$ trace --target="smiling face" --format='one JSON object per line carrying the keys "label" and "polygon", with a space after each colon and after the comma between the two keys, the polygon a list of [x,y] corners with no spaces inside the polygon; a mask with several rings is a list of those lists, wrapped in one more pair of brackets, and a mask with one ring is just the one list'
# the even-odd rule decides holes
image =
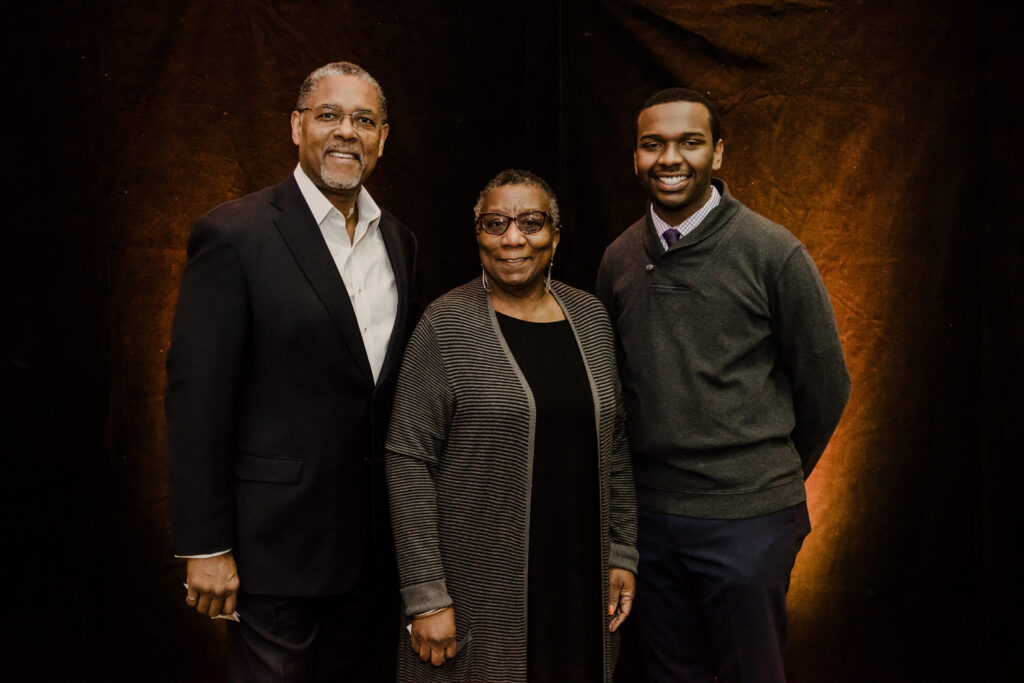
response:
{"label": "smiling face", "polygon": [[634,162],[637,178],[650,194],[656,213],[670,225],[677,225],[696,213],[710,197],[712,173],[720,168],[724,149],[723,140],[712,143],[712,137],[709,110],[699,102],[676,101],[652,106],[641,111],[637,121],[637,142],[634,151]]}
{"label": "smiling face", "polygon": [[[387,123],[380,123],[382,115],[376,91],[370,83],[356,76],[332,75],[321,78],[303,104],[312,110],[291,112],[292,141],[299,147],[299,163],[306,174],[320,190],[330,198],[333,194],[354,196],[371,173],[382,153],[389,128]],[[318,112],[331,111],[348,114],[365,113],[378,122],[375,128],[368,130],[357,128],[354,120],[357,116],[317,116]]]}
{"label": "smiling face", "polygon": [[[504,293],[520,297],[532,294],[543,288],[546,270],[552,259],[559,240],[559,232],[548,219],[541,230],[535,233],[523,234],[515,222],[511,222],[503,235],[490,235],[477,227],[477,236],[480,260],[492,287],[497,287]],[[511,184],[497,187],[489,192],[481,207],[481,213],[499,213],[513,217],[529,211],[551,212],[548,196],[541,188],[529,185]]]}

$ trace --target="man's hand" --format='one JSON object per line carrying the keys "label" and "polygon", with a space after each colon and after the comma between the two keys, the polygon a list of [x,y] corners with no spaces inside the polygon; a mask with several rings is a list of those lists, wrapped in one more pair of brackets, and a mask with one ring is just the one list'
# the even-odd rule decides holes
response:
{"label": "man's hand", "polygon": [[232,614],[236,609],[237,594],[240,584],[237,574],[237,568],[232,553],[228,553],[208,558],[196,559],[189,559],[187,563],[187,583],[188,589],[186,601],[190,606],[194,606],[199,613],[213,617]]}
{"label": "man's hand", "polygon": [[414,619],[412,623],[410,643],[412,648],[424,662],[429,662],[435,666],[441,666],[446,660],[454,657],[456,653],[456,630],[454,612],[454,608],[449,608],[430,616]]}
{"label": "man's hand", "polygon": [[632,573],[624,569],[613,567],[609,569],[609,598],[608,613],[612,618],[608,629],[613,633],[622,624],[630,613],[635,593],[635,578]]}

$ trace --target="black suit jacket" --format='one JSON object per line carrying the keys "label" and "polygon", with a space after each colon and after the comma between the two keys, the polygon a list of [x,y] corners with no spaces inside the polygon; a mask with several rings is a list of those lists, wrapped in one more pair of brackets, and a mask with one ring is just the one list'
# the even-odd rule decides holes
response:
{"label": "black suit jacket", "polygon": [[175,555],[197,555],[233,548],[243,591],[268,595],[317,596],[344,593],[363,570],[394,571],[383,469],[382,448],[400,357],[412,324],[410,298],[416,247],[414,235],[385,210],[379,224],[398,286],[398,314],[378,383],[374,382],[346,288],[321,233],[292,175],[280,184],[217,207],[197,221],[192,229],[167,360],[166,401],[171,520]]}

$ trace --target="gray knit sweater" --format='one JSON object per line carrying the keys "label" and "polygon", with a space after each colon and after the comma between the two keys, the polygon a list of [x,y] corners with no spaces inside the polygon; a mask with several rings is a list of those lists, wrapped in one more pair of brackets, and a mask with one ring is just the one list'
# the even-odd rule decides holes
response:
{"label": "gray knit sweater", "polygon": [[597,293],[608,309],[615,329],[639,506],[644,509],[703,518],[735,519],[770,513],[805,500],[804,480],[820,457],[838,423],[850,393],[850,384],[829,296],[808,251],[791,233],[734,200],[723,181],[714,179],[723,199],[695,230],[665,251],[648,214],[621,234],[607,249],[598,273]]}
{"label": "gray knit sweater", "polygon": [[[428,307],[407,346],[398,381],[386,448],[386,467],[401,588],[407,616],[452,604],[455,611],[458,654],[441,668],[422,662],[412,651],[404,628],[401,634],[398,681],[526,681],[528,560],[535,409],[532,393],[502,335],[490,300],[478,278],[447,293]],[[600,484],[602,575],[606,577],[609,565],[636,572],[636,503],[625,434],[625,419],[615,361],[613,332],[602,304],[594,296],[554,281],[551,287],[575,334],[591,385],[595,408],[594,425],[598,446],[594,461]],[[605,680],[610,682],[617,644],[607,630],[607,617],[604,623]],[[593,609],[606,609],[607,584],[602,595],[593,596]]]}

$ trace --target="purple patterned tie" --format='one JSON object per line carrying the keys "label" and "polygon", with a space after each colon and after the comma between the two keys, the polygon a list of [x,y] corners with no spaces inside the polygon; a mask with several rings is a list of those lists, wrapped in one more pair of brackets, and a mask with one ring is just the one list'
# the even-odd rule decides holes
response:
{"label": "purple patterned tie", "polygon": [[662,235],[669,248],[676,243],[681,237],[681,233],[674,228],[669,228],[664,231]]}

